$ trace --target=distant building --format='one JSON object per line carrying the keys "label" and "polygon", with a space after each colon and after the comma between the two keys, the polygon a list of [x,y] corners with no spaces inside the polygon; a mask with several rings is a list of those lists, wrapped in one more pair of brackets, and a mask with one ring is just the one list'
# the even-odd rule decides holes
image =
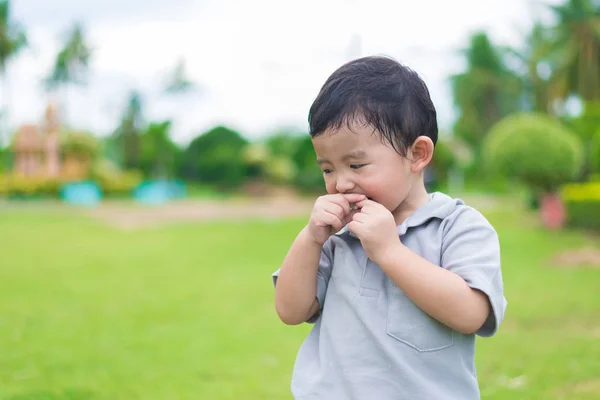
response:
{"label": "distant building", "polygon": [[61,169],[60,152],[60,124],[55,107],[49,103],[45,113],[45,118],[42,124],[38,125],[29,124],[21,126],[16,135],[13,142],[14,164],[14,173],[26,176],[35,176],[58,177]]}

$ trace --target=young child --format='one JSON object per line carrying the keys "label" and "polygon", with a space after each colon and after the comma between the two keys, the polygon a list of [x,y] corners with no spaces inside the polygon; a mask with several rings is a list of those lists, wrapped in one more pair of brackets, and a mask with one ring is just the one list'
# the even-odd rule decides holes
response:
{"label": "young child", "polygon": [[387,57],[366,57],[347,63],[334,72],[325,83],[310,109],[309,118],[310,131],[318,163],[322,168],[327,194],[316,200],[308,223],[295,239],[280,269],[273,274],[276,312],[285,324],[313,323],[313,328],[300,348],[294,368],[291,388],[295,399],[468,400],[480,398],[474,358],[476,336],[492,336],[498,329],[506,309],[501,272],[499,243],[496,231],[481,214],[461,201],[438,192],[429,194],[424,186],[424,169],[431,161],[438,135],[436,112],[425,83],[410,69]]}

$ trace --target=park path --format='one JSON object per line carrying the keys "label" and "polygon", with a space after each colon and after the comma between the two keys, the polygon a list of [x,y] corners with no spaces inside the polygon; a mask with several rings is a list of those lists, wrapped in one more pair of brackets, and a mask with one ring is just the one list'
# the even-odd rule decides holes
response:
{"label": "park path", "polygon": [[194,200],[190,199],[173,201],[166,204],[156,206],[132,204],[131,202],[104,202],[102,205],[84,212],[92,217],[108,223],[113,226],[124,229],[133,229],[161,225],[166,223],[219,220],[230,220],[234,221],[252,219],[278,219],[292,217],[308,216],[312,208],[313,200],[296,198],[280,199],[266,199],[224,200]]}
{"label": "park path", "polygon": [[[173,201],[159,206],[146,206],[133,203],[129,201],[106,201],[99,206],[86,211],[88,215],[116,227],[124,229],[133,229],[161,225],[167,223],[220,220],[277,219],[292,217],[308,217],[315,199],[309,198],[286,196],[281,197],[214,200],[186,199]],[[478,208],[496,207],[497,203],[494,199],[486,197],[474,197],[469,199],[470,204],[476,203]]]}

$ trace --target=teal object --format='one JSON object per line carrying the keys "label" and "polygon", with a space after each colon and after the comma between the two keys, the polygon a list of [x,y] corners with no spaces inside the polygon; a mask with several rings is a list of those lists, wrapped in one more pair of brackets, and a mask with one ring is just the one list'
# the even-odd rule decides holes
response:
{"label": "teal object", "polygon": [[134,192],[134,198],[139,202],[144,204],[155,205],[163,204],[172,199],[181,198],[185,197],[188,194],[184,183],[180,181],[146,181],[139,185]]}
{"label": "teal object", "polygon": [[66,184],[61,187],[60,194],[62,200],[69,204],[80,206],[85,206],[89,207],[97,205],[102,201],[102,192],[99,186],[95,182],[89,181],[85,182],[76,182]]}

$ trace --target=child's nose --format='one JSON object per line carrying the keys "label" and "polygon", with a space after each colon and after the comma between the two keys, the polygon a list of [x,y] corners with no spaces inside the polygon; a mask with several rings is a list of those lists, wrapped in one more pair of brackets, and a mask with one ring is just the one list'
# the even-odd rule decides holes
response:
{"label": "child's nose", "polygon": [[351,180],[343,178],[344,177],[339,177],[336,181],[336,189],[338,193],[345,193],[350,191],[354,189],[355,185]]}

